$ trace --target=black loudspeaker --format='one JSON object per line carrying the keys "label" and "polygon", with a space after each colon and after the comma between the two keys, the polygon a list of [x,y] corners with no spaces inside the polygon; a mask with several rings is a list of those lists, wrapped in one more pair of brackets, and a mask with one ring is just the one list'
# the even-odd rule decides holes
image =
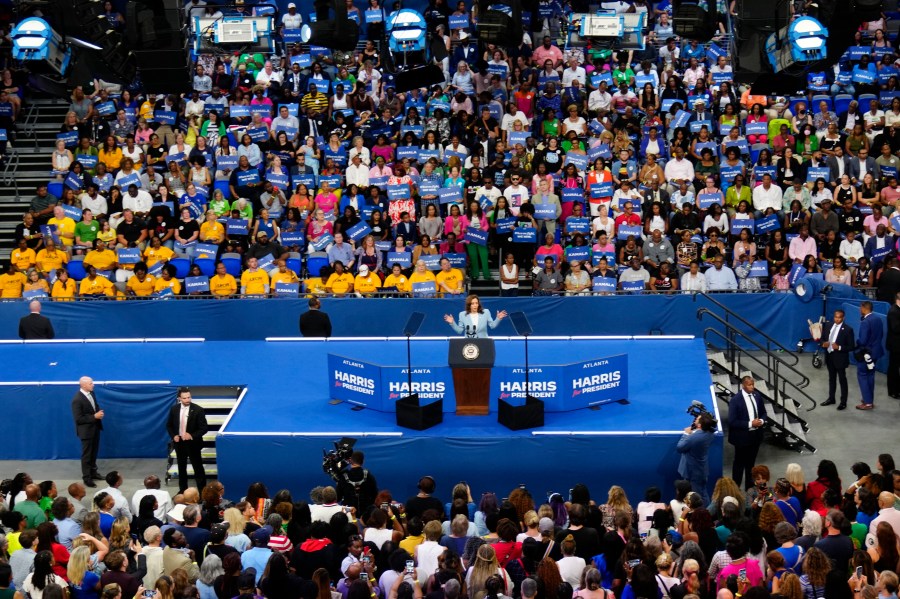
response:
{"label": "black loudspeaker", "polygon": [[359,38],[359,25],[354,21],[348,18],[347,6],[344,0],[315,0],[316,22],[311,24],[311,36],[309,40],[309,44],[321,46],[336,50],[355,51]]}
{"label": "black loudspeaker", "polygon": [[695,4],[683,4],[674,8],[673,15],[673,28],[675,35],[685,38],[696,39],[700,41],[704,41],[708,40],[715,35],[715,26],[714,19],[707,11]]}
{"label": "black loudspeaker", "polygon": [[502,399],[499,400],[499,408],[498,419],[499,423],[511,430],[520,430],[543,427],[544,423],[544,402],[541,400],[528,395],[525,404],[521,406],[514,406]]}
{"label": "black loudspeaker", "polygon": [[397,425],[401,427],[419,431],[428,429],[443,422],[443,401],[439,399],[425,406],[420,406],[418,394],[412,394],[395,402],[396,418]]}
{"label": "black loudspeaker", "polygon": [[429,65],[422,67],[418,67],[403,71],[394,74],[394,82],[396,87],[396,91],[400,93],[418,88],[426,88],[438,84],[444,84],[444,77],[442,69],[437,65]]}
{"label": "black loudspeaker", "polygon": [[883,4],[882,0],[856,0],[853,7],[854,11],[854,14],[864,21],[873,21],[879,19],[883,9]]}
{"label": "black loudspeaker", "polygon": [[741,0],[737,10],[740,23],[743,29],[748,25],[768,31],[773,31],[782,27],[787,24],[790,17],[790,3],[783,0]]}
{"label": "black loudspeaker", "polygon": [[509,13],[492,8],[494,4],[491,0],[479,0],[479,16],[477,26],[477,32],[479,41],[486,44],[493,44],[506,46],[514,48],[521,44],[523,32],[522,24],[522,15],[523,9],[522,0],[506,0],[503,4],[509,8]]}

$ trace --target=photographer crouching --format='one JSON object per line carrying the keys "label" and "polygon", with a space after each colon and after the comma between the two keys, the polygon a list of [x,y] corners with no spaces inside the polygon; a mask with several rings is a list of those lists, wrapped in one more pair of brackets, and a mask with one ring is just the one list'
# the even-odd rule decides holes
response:
{"label": "photographer crouching", "polygon": [[677,443],[676,449],[681,455],[678,471],[679,476],[690,482],[693,490],[701,496],[704,505],[709,504],[708,481],[709,474],[708,453],[709,447],[713,440],[717,424],[716,419],[698,402],[694,402],[687,412],[695,416],[694,420],[691,426],[684,429],[684,433]]}

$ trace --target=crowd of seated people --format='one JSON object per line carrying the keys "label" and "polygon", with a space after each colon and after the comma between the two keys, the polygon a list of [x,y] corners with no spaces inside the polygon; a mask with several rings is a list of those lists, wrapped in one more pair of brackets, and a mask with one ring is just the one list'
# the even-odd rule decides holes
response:
{"label": "crowd of seated people", "polygon": [[[280,258],[293,275],[282,281],[286,293],[332,293],[337,261],[343,268],[334,282],[363,275],[363,290],[410,291],[386,282],[397,267],[408,282],[423,259],[428,272],[440,273],[442,255],[466,281],[494,280],[504,295],[517,295],[522,281],[538,295],[609,293],[788,290],[804,275],[863,288],[873,287],[897,250],[900,221],[892,217],[900,194],[900,102],[896,58],[882,22],[866,23],[832,74],[814,72],[796,96],[761,96],[733,83],[733,69],[721,36],[708,43],[674,38],[669,4],[640,1],[616,9],[646,12],[652,41],[645,50],[613,51],[562,43],[565,13],[552,2],[534,32],[512,48],[478,43],[469,9],[436,1],[426,14],[430,30],[446,41],[445,82],[426,88],[398,91],[373,40],[358,53],[336,52],[308,56],[299,45],[285,44],[277,55],[196,56],[192,93],[155,95],[98,81],[90,88],[75,87],[51,160],[51,182],[39,187],[16,233],[18,246],[1,289],[4,297],[20,297],[33,269],[51,297],[78,298],[96,252],[123,255],[120,261],[103,260],[97,275],[111,283],[101,295],[138,296],[127,287],[139,264],[146,267],[152,296],[186,284],[186,277],[215,277],[220,260],[232,279],[259,268],[271,279],[262,292],[274,294]],[[219,280],[220,298],[244,292],[246,285]],[[450,17],[468,16],[469,28],[447,29]],[[192,284],[194,295],[214,295],[210,284]],[[72,278],[54,295],[60,267]],[[355,293],[355,280],[338,288]],[[301,18],[293,7],[284,20]]]}
{"label": "crowd of seated people", "polygon": [[[438,497],[433,477],[419,479],[417,495],[405,500],[376,485],[374,472],[362,471],[334,486],[311,488],[308,500],[285,488],[272,496],[263,482],[251,483],[244,497],[229,496],[218,481],[171,496],[152,474],[131,498],[122,494],[123,475],[114,471],[106,475],[106,487],[89,496],[83,484],[46,481],[37,484],[24,472],[3,483],[0,544],[0,590],[7,596],[49,599],[66,596],[83,598],[228,599],[373,599],[633,599],[770,599],[891,599],[897,596],[900,559],[900,474],[889,454],[881,454],[874,469],[862,461],[852,465],[851,484],[844,484],[833,461],[822,459],[813,478],[791,463],[781,475],[760,464],[753,468],[750,489],[742,489],[730,477],[717,480],[711,496],[681,479],[670,490],[648,485],[642,500],[629,499],[621,486],[613,485],[599,498],[583,482],[572,486],[567,500],[556,491],[539,500],[523,484],[501,499],[493,492],[474,493],[464,481],[454,485],[448,496]],[[356,451],[354,468],[361,471],[364,455]]]}

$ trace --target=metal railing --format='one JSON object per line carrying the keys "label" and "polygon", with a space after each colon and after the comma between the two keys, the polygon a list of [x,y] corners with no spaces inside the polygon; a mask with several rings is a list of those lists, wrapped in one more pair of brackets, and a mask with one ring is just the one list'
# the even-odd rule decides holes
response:
{"label": "metal railing", "polygon": [[[732,331],[729,337],[729,346],[735,346],[734,331],[744,333],[731,322],[736,321],[750,330],[765,341],[765,346],[764,351],[769,352],[778,351],[785,352],[790,359],[786,360],[792,366],[796,366],[800,359],[792,353],[792,349],[785,346],[765,333],[757,327],[720,302],[716,300],[708,293],[698,293],[696,297],[702,297],[719,308],[725,315],[723,323],[726,325],[726,332]],[[700,308],[697,313],[698,320],[702,320],[702,314],[707,313],[719,318],[716,314],[707,308]],[[733,362],[733,356],[730,357]]]}
{"label": "metal railing", "polygon": [[16,176],[15,175],[19,165],[19,153],[14,146],[8,154],[0,181],[5,187],[12,187],[15,193],[15,201],[20,201],[21,197]]}
{"label": "metal railing", "polygon": [[[762,377],[772,392],[772,400],[778,405],[796,399],[806,400],[810,406],[805,410],[812,411],[818,404],[804,389],[810,384],[809,378],[795,367],[796,357],[794,363],[789,362],[780,354],[772,351],[722,317],[703,307],[697,314],[697,318],[702,321],[705,315],[709,315],[724,327],[724,331],[711,327],[704,329],[704,339],[710,347],[724,353],[728,361],[730,371],[737,376],[746,369]],[[745,343],[763,354],[764,358],[755,355],[751,349],[747,349],[740,343]],[[725,347],[720,347],[712,341],[710,337],[720,339]],[[762,369],[762,373],[751,370],[750,365],[754,365]]]}

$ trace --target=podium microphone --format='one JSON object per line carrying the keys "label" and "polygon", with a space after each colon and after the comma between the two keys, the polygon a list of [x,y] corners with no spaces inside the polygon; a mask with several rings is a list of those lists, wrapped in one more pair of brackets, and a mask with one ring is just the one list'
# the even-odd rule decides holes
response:
{"label": "podium microphone", "polygon": [[476,330],[476,326],[474,325],[467,325],[465,326],[466,332],[466,336],[469,338],[474,338],[475,336]]}

